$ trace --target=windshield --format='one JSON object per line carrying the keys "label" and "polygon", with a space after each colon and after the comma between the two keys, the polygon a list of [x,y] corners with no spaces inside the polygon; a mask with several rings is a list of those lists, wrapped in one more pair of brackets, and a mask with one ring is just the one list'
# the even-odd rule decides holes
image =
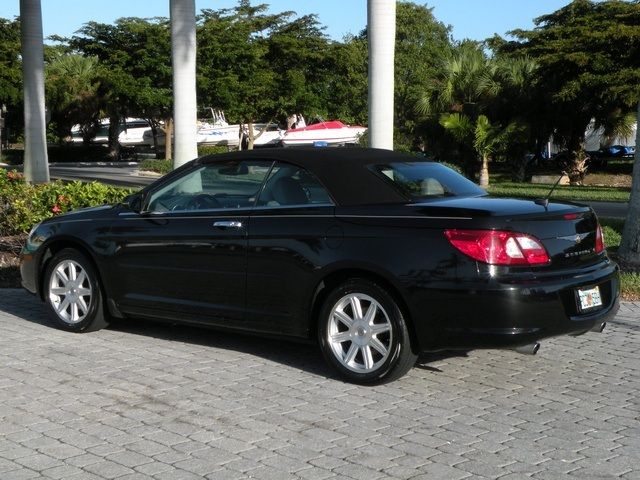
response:
{"label": "windshield", "polygon": [[418,161],[414,162],[397,162],[380,165],[374,165],[370,167],[374,172],[392,183],[401,193],[415,201],[419,201],[433,198],[452,197],[465,197],[486,195],[485,191],[463,176],[451,169],[435,162]]}

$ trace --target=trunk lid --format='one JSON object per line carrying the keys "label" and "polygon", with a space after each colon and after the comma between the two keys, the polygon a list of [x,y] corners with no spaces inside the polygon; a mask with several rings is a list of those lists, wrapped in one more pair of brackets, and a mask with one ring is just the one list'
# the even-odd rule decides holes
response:
{"label": "trunk lid", "polygon": [[519,232],[531,235],[541,241],[551,260],[548,265],[534,268],[578,267],[596,262],[600,256],[596,251],[596,241],[598,222],[596,215],[589,206],[567,202],[550,202],[546,207],[535,203],[531,200],[506,199],[486,197],[474,198],[454,198],[437,200],[414,205],[423,213],[432,216],[459,216],[471,219],[463,228],[493,229]]}

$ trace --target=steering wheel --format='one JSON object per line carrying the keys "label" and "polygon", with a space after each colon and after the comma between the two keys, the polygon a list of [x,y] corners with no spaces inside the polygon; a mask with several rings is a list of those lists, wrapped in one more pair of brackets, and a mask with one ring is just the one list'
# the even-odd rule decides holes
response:
{"label": "steering wheel", "polygon": [[196,195],[188,201],[185,207],[188,210],[201,210],[221,208],[221,204],[219,202],[216,198],[212,196],[207,194],[202,193]]}

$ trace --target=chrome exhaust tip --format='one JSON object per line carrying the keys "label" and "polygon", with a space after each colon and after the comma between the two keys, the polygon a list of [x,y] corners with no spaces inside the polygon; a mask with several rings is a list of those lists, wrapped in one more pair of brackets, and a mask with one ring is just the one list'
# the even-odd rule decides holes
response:
{"label": "chrome exhaust tip", "polygon": [[593,332],[601,333],[605,328],[606,326],[606,322],[601,322],[603,323],[597,324],[590,330]]}
{"label": "chrome exhaust tip", "polygon": [[512,350],[516,351],[518,353],[528,355],[536,355],[540,347],[540,343],[536,342],[529,344],[512,348]]}

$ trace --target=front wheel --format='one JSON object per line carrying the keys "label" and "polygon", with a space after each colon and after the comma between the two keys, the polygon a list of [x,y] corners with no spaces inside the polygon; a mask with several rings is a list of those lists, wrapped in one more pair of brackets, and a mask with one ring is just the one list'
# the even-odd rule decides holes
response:
{"label": "front wheel", "polygon": [[73,249],[64,249],[54,256],[47,266],[44,279],[44,298],[50,318],[60,327],[66,330],[77,332],[85,332],[98,330],[108,325],[105,314],[102,295],[97,274],[89,260],[79,252]]}
{"label": "front wheel", "polygon": [[387,382],[401,377],[414,366],[417,356],[412,350],[408,328],[401,311],[393,297],[377,284],[365,279],[353,279],[344,283],[330,293],[322,307],[318,324],[318,334],[320,345],[326,360],[343,377],[350,382],[366,384]]}

